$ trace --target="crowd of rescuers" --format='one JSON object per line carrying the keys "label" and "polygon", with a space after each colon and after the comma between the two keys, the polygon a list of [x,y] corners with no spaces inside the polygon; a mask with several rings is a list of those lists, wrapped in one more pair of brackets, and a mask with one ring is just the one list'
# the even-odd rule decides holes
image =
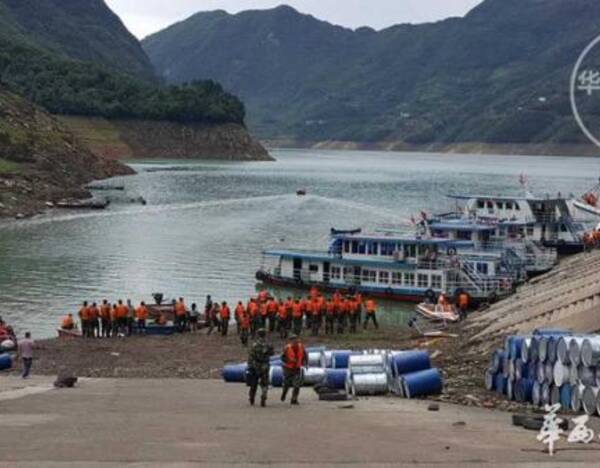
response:
{"label": "crowd of rescuers", "polygon": [[[312,288],[307,297],[293,299],[289,296],[286,301],[273,298],[263,289],[245,304],[241,300],[232,310],[226,302],[213,302],[212,297],[207,295],[203,318],[196,304],[192,304],[189,311],[182,297],[172,303],[174,324],[179,332],[197,332],[202,318],[209,335],[216,331],[223,336],[228,336],[230,322],[234,319],[241,342],[246,346],[250,337],[255,337],[258,329],[264,329],[270,333],[278,333],[283,340],[291,334],[300,336],[305,330],[317,337],[322,331],[327,335],[350,333],[357,333],[360,328],[367,329],[370,321],[378,329],[375,301],[370,298],[365,300],[360,293],[344,295],[337,290],[327,299],[316,288]],[[148,307],[143,301],[135,308],[129,299],[125,303],[121,300],[111,305],[106,299],[100,304],[84,302],[78,313],[82,335],[89,338],[100,337],[130,336],[136,333],[145,335],[149,314]],[[61,326],[62,330],[73,330],[77,327],[72,313],[63,318]],[[163,311],[154,321],[154,325],[167,325],[167,319]]]}

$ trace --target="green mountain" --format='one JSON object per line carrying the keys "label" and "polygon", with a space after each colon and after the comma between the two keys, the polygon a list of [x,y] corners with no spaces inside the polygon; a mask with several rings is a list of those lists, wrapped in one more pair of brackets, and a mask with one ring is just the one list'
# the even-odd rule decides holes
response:
{"label": "green mountain", "polygon": [[13,26],[35,42],[64,56],[64,57],[101,64],[113,70],[129,74],[147,81],[155,81],[154,69],[139,42],[126,28],[117,15],[112,12],[102,0],[0,0],[0,6],[4,11],[2,17],[8,17]]}
{"label": "green mountain", "polygon": [[179,86],[163,86],[154,82],[147,68],[147,60],[137,41],[126,31],[120,22],[101,0],[0,0],[0,81],[17,93],[55,114],[160,120],[188,123],[219,124],[228,123],[243,124],[245,113],[243,104],[234,96],[224,91],[220,85],[210,80]]}
{"label": "green mountain", "polygon": [[584,140],[571,115],[568,92],[571,70],[580,52],[597,34],[600,3],[595,0],[486,0],[463,18],[454,18],[432,24],[395,26],[379,31],[368,28],[352,30],[329,24],[285,6],[263,11],[248,11],[233,15],[220,11],[198,14],[143,40],[143,46],[159,74],[170,83],[180,83],[195,79],[215,79],[245,100],[250,127],[262,137],[313,142],[332,140],[363,142],[404,142],[409,144],[456,143],[580,143]]}

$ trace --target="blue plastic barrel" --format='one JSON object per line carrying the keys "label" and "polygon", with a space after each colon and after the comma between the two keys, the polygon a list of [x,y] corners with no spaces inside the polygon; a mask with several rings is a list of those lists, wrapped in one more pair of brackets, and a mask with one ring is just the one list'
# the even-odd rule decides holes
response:
{"label": "blue plastic barrel", "polygon": [[225,382],[232,383],[245,383],[246,379],[246,375],[247,365],[246,363],[239,364],[227,365],[223,368],[222,373],[223,378]]}
{"label": "blue plastic barrel", "polygon": [[332,352],[332,368],[337,369],[347,369],[349,364],[349,358],[353,355],[360,354],[362,353],[357,353],[353,351],[347,350],[337,350]]}
{"label": "blue plastic barrel", "polygon": [[572,386],[569,384],[565,384],[560,387],[560,403],[563,409],[569,410],[571,408]]}
{"label": "blue plastic barrel", "polygon": [[502,394],[506,394],[506,390],[507,384],[508,379],[501,373],[497,374],[496,375],[494,381],[494,388],[496,392]]}
{"label": "blue plastic barrel", "polygon": [[348,369],[325,369],[325,380],[326,384],[329,388],[338,389],[345,389],[345,386],[348,373]]}
{"label": "blue plastic barrel", "polygon": [[442,376],[439,370],[434,368],[406,374],[402,378],[404,386],[404,393],[406,398],[413,398],[419,396],[426,396],[441,393],[443,385],[442,382]]}
{"label": "blue plastic barrel", "polygon": [[283,368],[280,366],[274,366],[270,368],[269,375],[269,383],[274,387],[282,387],[283,385],[283,379],[284,377],[283,372]]}
{"label": "blue plastic barrel", "polygon": [[532,401],[532,392],[534,383],[533,379],[529,379],[523,378],[525,379],[520,379],[516,382],[515,391],[515,399],[520,402],[528,402]]}
{"label": "blue plastic barrel", "polygon": [[0,354],[0,371],[3,370],[10,369],[12,366],[12,359],[10,355],[8,354]]}
{"label": "blue plastic barrel", "polygon": [[429,369],[431,368],[431,364],[429,356],[426,351],[407,351],[407,352],[395,355],[392,358],[392,371],[394,376],[396,377],[401,375]]}
{"label": "blue plastic barrel", "polygon": [[523,336],[512,336],[509,340],[509,345],[510,349],[509,353],[510,359],[515,360],[521,357],[521,350],[522,344],[526,338]]}

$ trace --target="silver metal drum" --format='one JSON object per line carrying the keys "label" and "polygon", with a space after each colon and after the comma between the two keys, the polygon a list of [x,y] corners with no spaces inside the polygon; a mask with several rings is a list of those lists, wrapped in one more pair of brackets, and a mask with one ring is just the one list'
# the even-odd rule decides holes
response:
{"label": "silver metal drum", "polygon": [[539,361],[544,362],[546,362],[547,356],[548,341],[549,337],[545,336],[541,336],[539,339],[538,344],[538,357]]}
{"label": "silver metal drum", "polygon": [[546,381],[545,364],[539,361],[536,365],[536,380],[541,384],[542,384]]}
{"label": "silver metal drum", "polygon": [[553,382],[554,378],[554,373],[553,375],[554,369],[554,365],[548,362],[547,361],[544,365],[545,373],[545,381],[549,383],[550,384]]}
{"label": "silver metal drum", "polygon": [[582,364],[580,364],[578,368],[578,379],[583,385],[590,386],[596,386],[596,369],[593,367],[588,367]]}
{"label": "silver metal drum", "polygon": [[572,386],[571,391],[571,410],[576,413],[580,413],[582,405],[581,396],[586,386],[579,384]]}
{"label": "silver metal drum", "polygon": [[596,366],[597,363],[600,362],[600,337],[591,337],[583,340],[581,346],[581,350],[580,354],[581,358],[581,363],[585,366],[589,367]]}
{"label": "silver metal drum", "polygon": [[308,353],[308,366],[311,367],[322,367],[322,351],[312,351]]}
{"label": "silver metal drum", "polygon": [[571,337],[566,337],[562,336],[558,341],[556,349],[557,355],[557,360],[561,361],[564,364],[570,364],[569,353],[569,344]]}
{"label": "silver metal drum", "polygon": [[560,403],[560,387],[554,386],[552,386],[550,392],[550,404],[555,405],[555,404]]}
{"label": "silver metal drum", "polygon": [[326,371],[324,368],[316,367],[310,367],[303,370],[303,386],[313,386],[324,381],[326,375]]}
{"label": "silver metal drum", "polygon": [[569,358],[571,364],[578,365],[581,361],[581,346],[586,337],[572,337],[569,342]]}
{"label": "silver metal drum", "polygon": [[566,383],[570,382],[570,366],[566,365],[559,361],[554,364],[553,375],[553,381],[555,385],[559,387]]}
{"label": "silver metal drum", "polygon": [[388,377],[386,373],[380,373],[378,374],[366,374],[352,375],[350,378],[350,384],[351,394],[355,396],[372,395],[382,395],[388,393],[389,387]]}
{"label": "silver metal drum", "polygon": [[570,385],[574,385],[578,383],[579,381],[579,368],[575,366],[570,366],[569,379],[569,383]]}
{"label": "silver metal drum", "polygon": [[581,396],[582,407],[584,411],[587,415],[592,415],[596,414],[596,402],[598,395],[599,391],[599,387],[586,386]]}
{"label": "silver metal drum", "polygon": [[520,359],[525,363],[529,362],[529,355],[530,357],[529,349],[530,349],[533,338],[534,337],[527,337],[522,341],[521,346]]}
{"label": "silver metal drum", "polygon": [[534,381],[534,383],[532,389],[532,404],[539,407],[541,403],[541,385],[538,381]]}
{"label": "silver metal drum", "polygon": [[543,406],[549,404],[550,400],[550,385],[547,381],[546,383],[542,384],[541,395],[541,402]]}
{"label": "silver metal drum", "polygon": [[332,351],[324,350],[322,351],[321,352],[320,363],[320,367],[325,368],[331,368],[332,366]]}

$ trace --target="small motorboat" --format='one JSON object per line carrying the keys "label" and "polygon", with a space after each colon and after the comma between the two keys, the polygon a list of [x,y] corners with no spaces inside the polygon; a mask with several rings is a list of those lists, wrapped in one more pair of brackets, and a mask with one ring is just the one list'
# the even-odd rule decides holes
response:
{"label": "small motorboat", "polygon": [[62,200],[58,202],[53,205],[57,208],[66,209],[78,209],[101,210],[105,209],[109,206],[110,202],[108,199],[102,200],[97,200],[93,199],[89,200],[80,200],[68,199],[66,200]]}
{"label": "small motorboat", "polygon": [[297,189],[296,195],[299,196],[305,196],[307,195],[307,191],[304,189],[299,189],[298,191]]}
{"label": "small motorboat", "polygon": [[450,305],[443,309],[439,305],[424,302],[417,305],[415,311],[424,317],[432,321],[441,322],[457,322],[460,320],[460,316],[455,306]]}
{"label": "small motorboat", "polygon": [[58,330],[57,328],[58,337],[62,339],[82,338],[82,335],[80,331],[76,329],[68,330],[64,330],[66,329],[59,328]]}

